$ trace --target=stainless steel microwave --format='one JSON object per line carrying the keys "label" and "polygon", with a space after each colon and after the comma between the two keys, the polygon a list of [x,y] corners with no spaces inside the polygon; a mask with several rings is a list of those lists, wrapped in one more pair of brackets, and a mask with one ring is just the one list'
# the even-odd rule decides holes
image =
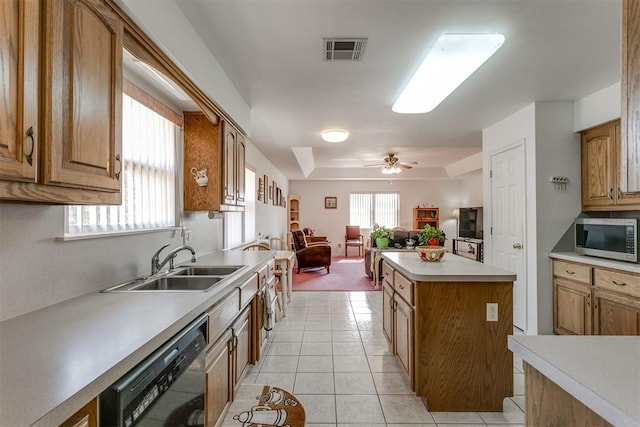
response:
{"label": "stainless steel microwave", "polygon": [[575,220],[574,226],[575,236],[574,240],[575,246],[575,252],[580,254],[638,263],[638,229],[639,219],[587,218],[579,218]]}

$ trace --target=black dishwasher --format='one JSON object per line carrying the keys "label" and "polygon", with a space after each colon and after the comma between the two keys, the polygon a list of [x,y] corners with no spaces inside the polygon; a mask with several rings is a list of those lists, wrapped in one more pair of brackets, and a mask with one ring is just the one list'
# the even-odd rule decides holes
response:
{"label": "black dishwasher", "polygon": [[204,418],[205,382],[206,378],[205,363],[205,354],[207,331],[207,316],[203,315],[184,329],[134,368],[100,395],[100,426],[105,427],[163,426],[204,426]]}

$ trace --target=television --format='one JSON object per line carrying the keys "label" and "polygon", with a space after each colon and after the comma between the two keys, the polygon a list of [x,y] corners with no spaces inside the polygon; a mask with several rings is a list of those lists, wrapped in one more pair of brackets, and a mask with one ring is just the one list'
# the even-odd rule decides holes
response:
{"label": "television", "polygon": [[458,237],[472,239],[483,239],[483,207],[466,207],[464,208],[459,208],[458,229]]}

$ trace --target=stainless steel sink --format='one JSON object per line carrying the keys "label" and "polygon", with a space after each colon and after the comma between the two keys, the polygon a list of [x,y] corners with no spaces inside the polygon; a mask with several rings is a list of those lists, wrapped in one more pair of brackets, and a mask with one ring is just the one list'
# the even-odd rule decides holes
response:
{"label": "stainless steel sink", "polygon": [[113,287],[106,290],[104,292],[200,292],[208,291],[218,283],[224,279],[224,277],[214,276],[202,276],[198,277],[190,276],[166,276],[162,277],[153,277],[145,280],[141,279]]}
{"label": "stainless steel sink", "polygon": [[246,266],[240,265],[234,265],[232,266],[196,266],[178,267],[175,272],[170,273],[171,276],[222,276],[231,274]]}

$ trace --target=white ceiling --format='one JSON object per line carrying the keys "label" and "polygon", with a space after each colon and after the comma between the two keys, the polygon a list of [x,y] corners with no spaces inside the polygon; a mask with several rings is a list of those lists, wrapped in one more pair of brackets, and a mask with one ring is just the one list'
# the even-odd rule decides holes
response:
{"label": "white ceiling", "polygon": [[[178,4],[251,108],[251,129],[245,129],[258,149],[291,180],[306,178],[291,147],[307,147],[296,151],[307,166],[308,179],[389,179],[376,168],[362,168],[363,164],[378,163],[389,153],[396,153],[400,160],[419,162],[414,169],[394,175],[394,179],[440,178],[462,173],[477,173],[479,155],[467,159],[481,151],[482,130],[532,102],[549,101],[574,101],[620,80],[620,0],[513,0],[493,1],[471,0],[177,0]],[[444,32],[500,32],[507,38],[503,47],[473,75],[431,113],[416,115],[402,115],[391,112],[392,104],[436,38]],[[368,42],[361,62],[323,62],[323,37],[367,37]],[[334,128],[347,129],[351,137],[343,143],[327,144],[320,139],[321,130]]]}

